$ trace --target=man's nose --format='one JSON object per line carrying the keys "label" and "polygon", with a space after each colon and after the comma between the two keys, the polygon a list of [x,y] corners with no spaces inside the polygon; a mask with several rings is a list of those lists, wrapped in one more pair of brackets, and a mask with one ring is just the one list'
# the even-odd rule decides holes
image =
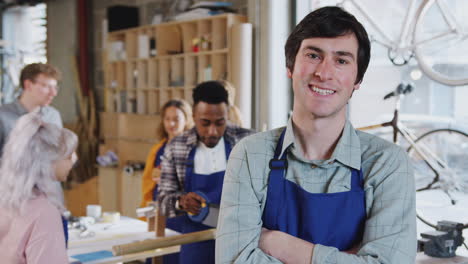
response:
{"label": "man's nose", "polygon": [[211,136],[216,136],[217,134],[217,130],[215,125],[210,125],[208,129],[208,134]]}
{"label": "man's nose", "polygon": [[56,87],[49,87],[49,93],[53,96],[55,97],[56,96],[58,92]]}
{"label": "man's nose", "polygon": [[332,62],[328,59],[323,59],[317,66],[314,73],[314,76],[319,78],[320,80],[324,81],[329,79],[332,77],[333,71]]}

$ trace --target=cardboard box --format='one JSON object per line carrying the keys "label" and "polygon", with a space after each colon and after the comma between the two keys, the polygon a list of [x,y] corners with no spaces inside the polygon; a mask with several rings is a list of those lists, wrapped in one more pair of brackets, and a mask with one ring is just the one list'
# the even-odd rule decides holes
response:
{"label": "cardboard box", "polygon": [[161,122],[160,115],[144,115],[136,114],[118,113],[100,112],[100,138],[105,140],[108,139],[122,139],[138,141],[158,142],[159,140],[156,135],[157,130]]}
{"label": "cardboard box", "polygon": [[129,161],[140,162],[145,162],[148,154],[151,148],[155,143],[151,142],[135,141],[123,139],[118,139],[118,150],[119,164],[123,166]]}
{"label": "cardboard box", "polygon": [[102,212],[109,211],[120,211],[120,185],[121,187],[120,178],[120,174],[122,169],[118,168],[108,167],[98,167],[98,180],[97,184],[98,188],[98,197],[99,203],[102,207]]}
{"label": "cardboard box", "polygon": [[119,114],[117,113],[104,112],[100,112],[100,131],[99,136],[101,139],[110,138],[118,138],[118,132]]}
{"label": "cardboard box", "polygon": [[142,196],[142,171],[138,171],[131,174],[121,171],[120,175],[121,185],[121,197],[120,195],[121,201],[121,211],[120,209],[122,215],[137,218],[136,210],[139,206],[141,202]]}
{"label": "cardboard box", "polygon": [[161,121],[159,115],[149,115],[129,114],[125,114],[121,113],[119,116],[119,122],[118,126],[119,132],[119,138],[126,139],[141,140],[148,141],[157,142],[156,133]]}

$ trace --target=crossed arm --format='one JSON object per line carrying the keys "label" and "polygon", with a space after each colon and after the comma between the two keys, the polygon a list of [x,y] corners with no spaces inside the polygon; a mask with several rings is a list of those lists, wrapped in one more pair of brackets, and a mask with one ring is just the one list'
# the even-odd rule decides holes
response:
{"label": "crossed arm", "polygon": [[[229,160],[224,183],[216,242],[216,264],[231,263],[320,263],[414,263],[415,248],[416,244],[414,198],[414,180],[408,176],[408,162],[406,156],[400,153],[386,164],[386,171],[379,181],[374,183],[371,179],[366,188],[366,202],[370,204],[368,209],[363,240],[359,248],[354,249],[349,252],[340,252],[335,248],[318,244],[314,245],[310,243],[281,232],[262,229],[262,216],[266,195],[268,166],[261,166],[264,162],[266,154],[249,149],[249,142],[243,141],[234,148]],[[376,163],[373,169],[384,169],[376,167],[383,165]]]}

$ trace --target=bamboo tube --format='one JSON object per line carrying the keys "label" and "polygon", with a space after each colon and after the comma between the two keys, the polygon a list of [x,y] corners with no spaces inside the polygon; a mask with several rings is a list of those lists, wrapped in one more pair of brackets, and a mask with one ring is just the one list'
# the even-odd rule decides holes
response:
{"label": "bamboo tube", "polygon": [[168,247],[176,245],[181,245],[198,242],[214,239],[216,233],[216,229],[208,229],[208,230],[173,236],[154,239],[149,239],[141,241],[126,244],[118,245],[113,246],[112,249],[114,256],[118,256],[135,253],[143,251],[151,250],[155,249]]}

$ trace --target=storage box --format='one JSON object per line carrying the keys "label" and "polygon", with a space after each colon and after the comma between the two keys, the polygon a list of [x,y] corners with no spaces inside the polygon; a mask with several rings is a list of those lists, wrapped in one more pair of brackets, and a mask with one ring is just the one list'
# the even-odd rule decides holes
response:
{"label": "storage box", "polygon": [[150,143],[154,143],[160,140],[156,135],[160,122],[160,115],[142,115],[138,114],[116,113],[100,112],[100,138],[105,140],[108,139],[123,139],[137,141],[145,141]]}
{"label": "storage box", "polygon": [[155,142],[159,140],[156,136],[156,133],[161,121],[159,115],[147,115],[129,114],[125,114],[121,113],[123,114],[119,114],[119,121],[118,128],[119,132],[118,137],[122,139],[129,139],[146,141]]}
{"label": "storage box", "polygon": [[120,30],[133,27],[137,27],[139,24],[139,12],[138,7],[118,5],[107,8],[108,27],[109,32]]}
{"label": "storage box", "polygon": [[99,203],[102,207],[102,212],[109,211],[120,211],[120,175],[121,169],[117,168],[102,167],[98,167],[98,183],[97,181],[98,189],[98,197]]}

